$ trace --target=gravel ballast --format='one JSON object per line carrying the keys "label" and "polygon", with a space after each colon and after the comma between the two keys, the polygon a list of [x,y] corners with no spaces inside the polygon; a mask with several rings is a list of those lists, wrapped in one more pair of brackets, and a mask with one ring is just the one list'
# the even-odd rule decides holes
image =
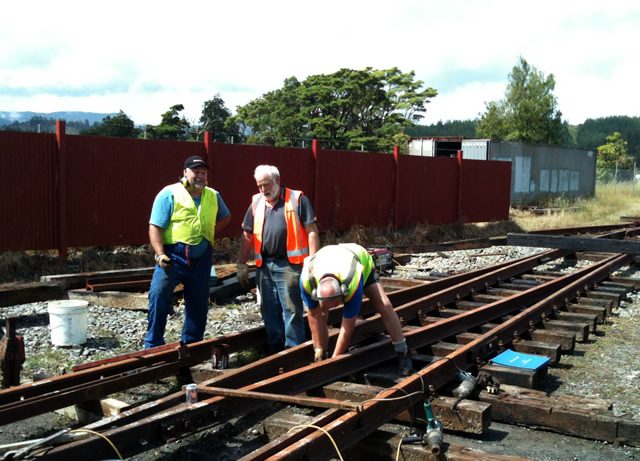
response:
{"label": "gravel ballast", "polygon": [[[562,356],[561,367],[553,367],[549,373],[554,376],[554,391],[585,397],[612,400],[614,415],[626,415],[640,421],[640,361],[638,354],[640,343],[640,294],[631,293],[604,325],[599,325],[597,335],[585,343],[577,343],[576,353]],[[26,320],[17,323],[17,334],[24,336],[27,361],[23,374],[24,380],[37,373],[58,374],[70,370],[73,365],[102,359],[141,349],[146,331],[146,312],[90,305],[88,313],[87,343],[81,346],[59,347],[51,346],[47,303],[41,302],[8,307],[2,310],[3,316],[17,315]],[[513,428],[509,437],[514,437],[513,445],[503,440],[490,441],[464,439],[467,445],[497,453],[518,454],[534,460],[561,460],[568,459],[594,461],[606,456],[608,461],[640,459],[640,449],[625,447],[614,447],[607,444],[545,433],[549,440],[533,442],[539,437],[526,436],[527,428]],[[403,270],[396,270],[393,277],[410,278],[416,275],[437,274],[443,275],[471,270],[530,255],[545,250],[529,248],[501,246],[474,250],[415,254]],[[205,335],[209,338],[262,325],[258,306],[253,295],[249,293],[222,304],[211,305]],[[197,456],[200,442],[227,432],[228,426],[222,425],[206,435],[196,436],[173,444],[173,449],[167,448],[134,459],[207,459]],[[183,309],[180,305],[168,321],[165,338],[167,342],[177,341],[182,327]],[[0,443],[7,443],[17,435],[0,425]],[[246,427],[245,439],[256,438],[261,431],[256,427]],[[553,261],[547,265],[550,270],[568,270],[561,261]],[[632,268],[625,271],[624,276],[640,278],[640,272]],[[496,424],[491,426],[503,430],[508,426]],[[530,444],[546,444],[526,448],[527,438]],[[569,456],[571,449],[581,453]],[[217,440],[218,444],[234,443]],[[578,265],[590,264],[582,261]]]}

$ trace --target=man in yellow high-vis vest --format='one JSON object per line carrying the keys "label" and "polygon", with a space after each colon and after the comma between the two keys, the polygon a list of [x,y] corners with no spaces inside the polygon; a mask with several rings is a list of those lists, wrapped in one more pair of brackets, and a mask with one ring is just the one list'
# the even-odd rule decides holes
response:
{"label": "man in yellow high-vis vest", "polygon": [[149,239],[155,254],[156,265],[149,292],[149,306],[147,334],[145,340],[145,348],[163,345],[167,317],[172,308],[174,288],[180,283],[184,284],[185,317],[180,341],[185,344],[202,340],[206,325],[209,296],[209,285],[212,262],[212,248],[216,231],[223,229],[229,222],[231,215],[219,192],[207,186],[208,164],[204,158],[194,155],[185,160],[182,180],[162,189],[155,198],[149,223]]}
{"label": "man in yellow high-vis vest", "polygon": [[325,246],[312,256],[305,259],[303,270],[300,278],[303,299],[308,309],[308,320],[314,346],[314,360],[319,361],[328,356],[329,339],[327,321],[328,310],[343,303],[343,316],[340,329],[332,356],[335,357],[346,352],[351,340],[364,295],[368,297],[374,309],[381,315],[383,323],[391,338],[392,344],[398,355],[398,372],[406,377],[412,373],[412,360],[399,318],[381,284],[372,257],[364,247],[351,243]]}

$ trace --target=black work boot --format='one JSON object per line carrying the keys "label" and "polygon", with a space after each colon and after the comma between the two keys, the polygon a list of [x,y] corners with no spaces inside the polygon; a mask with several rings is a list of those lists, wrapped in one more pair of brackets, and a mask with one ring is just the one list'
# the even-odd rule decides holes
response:
{"label": "black work boot", "polygon": [[413,366],[410,352],[409,351],[401,353],[398,353],[398,373],[402,376],[410,376],[413,372]]}
{"label": "black work boot", "polygon": [[194,383],[192,375],[189,367],[181,367],[176,375],[176,381],[178,386],[182,386],[187,384]]}

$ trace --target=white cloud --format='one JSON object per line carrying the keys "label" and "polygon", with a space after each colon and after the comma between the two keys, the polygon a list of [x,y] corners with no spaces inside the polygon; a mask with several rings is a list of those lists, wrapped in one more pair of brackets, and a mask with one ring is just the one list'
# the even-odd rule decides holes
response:
{"label": "white cloud", "polygon": [[554,73],[560,110],[571,123],[581,123],[585,118],[612,115],[640,115],[633,77],[636,57],[634,47],[640,40],[640,4],[632,0],[618,0],[615,6],[595,0],[540,1],[525,8],[519,3],[502,0],[474,2],[460,0],[328,1],[317,4],[289,0],[221,2],[186,0],[178,4],[166,1],[114,1],[95,5],[80,1],[62,0],[55,2],[14,2],[4,7],[0,22],[0,111],[38,111],[77,110],[99,112],[124,111],[138,123],[159,123],[161,114],[174,104],[183,103],[188,119],[198,119],[203,102],[219,93],[231,109],[281,86],[284,79],[293,75],[302,80],[311,74],[336,72],[339,68],[387,68],[395,66],[404,71],[415,71],[417,77],[440,92],[430,105],[425,122],[473,118],[484,109],[485,102],[502,98],[509,73],[520,55],[545,74]]}

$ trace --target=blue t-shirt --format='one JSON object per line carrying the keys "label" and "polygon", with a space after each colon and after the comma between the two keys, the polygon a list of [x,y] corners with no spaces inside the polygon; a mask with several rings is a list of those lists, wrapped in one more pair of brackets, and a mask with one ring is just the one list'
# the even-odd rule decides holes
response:
{"label": "blue t-shirt", "polygon": [[[173,194],[169,188],[165,186],[157,195],[154,200],[149,223],[160,228],[165,229],[168,227],[173,213],[174,201]],[[216,222],[230,215],[229,210],[218,191],[216,191],[218,206],[216,218]],[[208,241],[204,238],[196,245],[191,245],[189,249],[189,254],[194,258],[198,257],[207,249]],[[201,197],[193,198],[196,207],[200,207]]]}

